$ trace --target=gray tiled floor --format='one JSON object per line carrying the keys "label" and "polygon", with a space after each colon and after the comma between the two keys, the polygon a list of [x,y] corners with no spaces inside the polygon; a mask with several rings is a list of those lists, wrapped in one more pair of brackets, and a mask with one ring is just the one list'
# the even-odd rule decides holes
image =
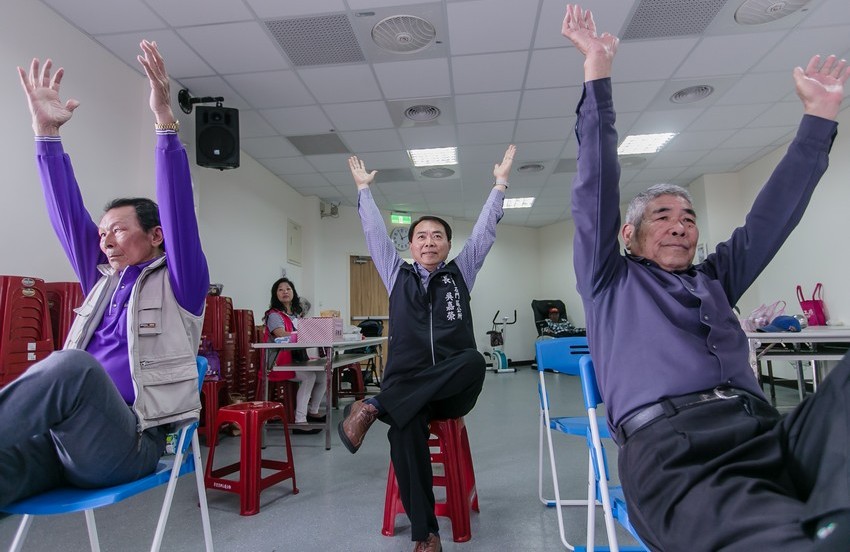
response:
{"label": "gray tiled floor", "polygon": [[[398,516],[394,538],[380,535],[388,459],[388,445],[380,423],[370,433],[358,454],[350,455],[333,435],[333,449],[324,451],[324,435],[292,436],[299,494],[292,494],[289,480],[262,492],[260,514],[248,517],[239,516],[238,496],[209,489],[208,493],[215,548],[220,551],[411,551],[409,526],[404,516]],[[516,373],[496,374],[488,371],[485,388],[474,411],[466,419],[474,459],[481,513],[472,515],[472,540],[466,543],[452,543],[450,522],[440,519],[444,549],[462,551],[538,551],[562,549],[554,510],[544,507],[537,498],[538,418],[536,372],[526,367]],[[96,512],[103,551],[147,551],[164,491],[159,489]],[[69,551],[89,549],[82,513],[35,519],[24,550],[35,551]],[[186,477],[180,482],[162,550],[170,551],[203,550],[203,546],[193,481]],[[563,496],[581,497],[586,489],[586,449],[581,439],[559,438],[556,442]],[[547,374],[551,397],[576,406],[558,414],[578,414],[582,411],[578,378]],[[585,535],[583,510],[571,509],[566,530],[581,543]],[[223,438],[217,451],[216,465],[237,455],[238,438]],[[0,549],[11,543],[19,517],[0,519]],[[778,388],[780,401],[794,401],[796,391]],[[279,430],[271,430],[270,441],[283,438]],[[600,523],[596,539],[604,539],[604,528]],[[616,457],[610,457],[609,465],[616,466]],[[621,533],[623,544],[631,541]],[[274,445],[266,450],[274,455]],[[333,411],[336,420],[341,411]]]}

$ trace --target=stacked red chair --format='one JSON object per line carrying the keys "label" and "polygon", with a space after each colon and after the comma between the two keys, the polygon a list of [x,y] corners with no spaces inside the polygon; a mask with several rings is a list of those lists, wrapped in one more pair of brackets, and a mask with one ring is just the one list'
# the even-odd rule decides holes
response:
{"label": "stacked red chair", "polygon": [[[437,516],[448,517],[451,522],[454,542],[465,542],[471,539],[470,510],[479,511],[478,498],[468,436],[463,417],[454,419],[439,419],[431,420],[430,425],[431,438],[428,443],[432,450],[431,457],[432,464],[443,464],[443,475],[433,475],[433,485],[445,487],[445,501],[435,503],[435,512]],[[391,537],[394,533],[396,516],[405,512],[401,503],[396,476],[391,462],[388,473],[382,534]]]}
{"label": "stacked red chair", "polygon": [[0,277],[0,387],[10,383],[34,363],[47,357],[54,349],[48,298],[43,280],[30,277],[6,275]]}
{"label": "stacked red chair", "polygon": [[233,390],[247,400],[254,400],[257,383],[257,374],[259,366],[257,350],[253,349],[255,331],[253,310],[237,309],[234,312],[235,329],[235,362],[234,385]]}
{"label": "stacked red chair", "polygon": [[[288,479],[292,479],[293,495],[299,492],[296,484],[294,463],[284,409],[281,404],[275,402],[253,401],[226,406],[219,409],[215,424],[216,428],[226,424],[237,424],[241,431],[240,456],[239,461],[222,467],[214,468],[215,444],[211,444],[205,470],[205,486],[209,488],[235,493],[240,496],[240,514],[245,516],[257,514],[260,509],[260,492],[270,486]],[[263,425],[270,420],[279,420],[283,425],[282,435],[285,442],[285,459],[263,458],[263,448],[267,443],[263,443]],[[280,446],[270,446],[265,449],[267,454],[280,451]],[[236,480],[227,476],[238,472],[239,476]]]}
{"label": "stacked red chair", "polygon": [[75,315],[74,309],[81,306],[85,298],[79,282],[46,282],[45,287],[50,313],[54,345],[54,350],[62,350]]}
{"label": "stacked red chair", "polygon": [[207,295],[202,332],[201,344],[206,344],[217,354],[220,367],[220,371],[217,379],[213,377],[205,378],[201,392],[202,407],[201,416],[201,424],[198,429],[199,435],[205,437],[207,445],[211,446],[215,444],[218,433],[212,430],[215,418],[221,405],[230,404],[229,393],[232,389],[235,357],[235,337],[232,332],[233,316],[232,300],[228,297]]}

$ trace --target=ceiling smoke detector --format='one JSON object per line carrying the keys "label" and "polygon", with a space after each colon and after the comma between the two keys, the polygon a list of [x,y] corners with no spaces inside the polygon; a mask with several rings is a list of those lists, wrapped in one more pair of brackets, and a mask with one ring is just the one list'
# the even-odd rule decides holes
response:
{"label": "ceiling smoke detector", "polygon": [[516,170],[516,172],[521,173],[533,173],[542,171],[546,167],[540,163],[526,163],[519,166]]}
{"label": "ceiling smoke detector", "polygon": [[445,167],[432,167],[421,171],[420,175],[429,178],[447,178],[453,176],[455,173],[455,171],[449,168]]}
{"label": "ceiling smoke detector", "polygon": [[702,85],[691,86],[680,90],[671,95],[670,100],[673,103],[680,104],[697,102],[707,97],[712,94],[714,90],[714,86]]}
{"label": "ceiling smoke detector", "polygon": [[734,18],[737,23],[743,25],[755,25],[767,23],[783,18],[797,11],[806,5],[811,0],[745,0],[736,11]]}
{"label": "ceiling smoke detector", "polygon": [[424,104],[410,106],[404,110],[404,117],[411,121],[419,123],[432,121],[438,118],[442,111],[436,106]]}
{"label": "ceiling smoke detector", "polygon": [[436,38],[436,29],[429,21],[419,17],[410,15],[397,15],[385,18],[378,22],[372,29],[371,35],[374,43],[382,49],[394,53],[409,54],[421,51],[433,44]]}

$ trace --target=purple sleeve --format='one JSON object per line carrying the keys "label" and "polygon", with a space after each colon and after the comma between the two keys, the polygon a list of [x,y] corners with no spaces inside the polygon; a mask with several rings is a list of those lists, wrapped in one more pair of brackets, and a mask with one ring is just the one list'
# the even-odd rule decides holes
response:
{"label": "purple sleeve", "polygon": [[591,298],[613,278],[618,266],[622,266],[618,237],[620,223],[619,200],[619,185],[620,169],[617,157],[617,133],[614,126],[615,119],[610,78],[585,82],[582,98],[577,109],[576,135],[578,142],[578,164],[572,190],[572,212],[576,229],[574,240],[574,265],[579,293],[585,298]]}
{"label": "purple sleeve", "polygon": [[202,249],[194,207],[191,178],[187,156],[177,134],[173,132],[158,132],[155,157],[156,165],[156,192],[168,261],[167,265],[171,284],[178,303],[187,311],[200,315],[203,311],[209,286],[209,275],[207,263]]}
{"label": "purple sleeve", "polygon": [[70,263],[80,282],[86,296],[101,276],[97,269],[97,265],[108,261],[100,249],[97,226],[85,208],[73,171],[70,158],[64,151],[59,137],[37,137],[36,142],[36,158],[49,219]]}
{"label": "purple sleeve", "polygon": [[454,260],[460,271],[469,290],[473,288],[477,274],[483,265],[485,259],[495,241],[496,233],[496,226],[503,216],[503,207],[504,193],[493,187],[485,203],[469,238],[461,251]]}
{"label": "purple sleeve", "polygon": [[364,188],[358,192],[358,208],[368,249],[377,270],[389,293],[391,292],[400,267],[404,262],[398,254],[389,236],[381,214],[375,203],[370,188]]}

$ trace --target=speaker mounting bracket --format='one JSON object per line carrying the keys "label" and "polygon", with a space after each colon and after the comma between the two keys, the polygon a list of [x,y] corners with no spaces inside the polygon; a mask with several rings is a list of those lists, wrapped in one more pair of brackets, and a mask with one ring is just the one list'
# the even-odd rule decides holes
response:
{"label": "speaker mounting bracket", "polygon": [[187,114],[191,114],[193,110],[193,105],[200,103],[210,103],[215,102],[217,107],[222,107],[223,97],[213,97],[209,96],[201,97],[193,97],[186,88],[179,90],[178,95],[178,104],[183,112]]}

